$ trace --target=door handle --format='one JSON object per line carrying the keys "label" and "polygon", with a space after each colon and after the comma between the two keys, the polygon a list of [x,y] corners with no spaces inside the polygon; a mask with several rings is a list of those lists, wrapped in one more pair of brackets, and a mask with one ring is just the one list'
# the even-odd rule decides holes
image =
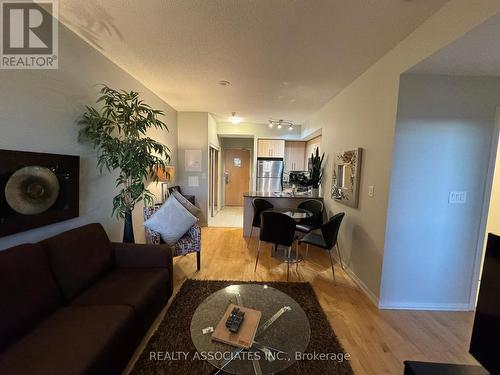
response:
{"label": "door handle", "polygon": [[228,184],[229,182],[229,172],[225,171],[227,172],[224,172],[224,178],[225,184]]}

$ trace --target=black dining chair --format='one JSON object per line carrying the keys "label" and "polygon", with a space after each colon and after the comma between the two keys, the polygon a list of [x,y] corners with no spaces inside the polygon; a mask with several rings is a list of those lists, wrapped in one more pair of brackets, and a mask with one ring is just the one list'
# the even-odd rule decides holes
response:
{"label": "black dining chair", "polygon": [[254,227],[260,228],[261,226],[261,213],[266,210],[274,208],[273,204],[272,204],[268,201],[264,199],[257,198],[252,201],[252,205],[254,209],[254,213],[250,235],[251,239]]}
{"label": "black dining chair", "polygon": [[[254,272],[256,271],[261,248],[262,242],[266,242],[287,247],[288,255],[288,259],[290,259],[291,255],[292,246],[295,240],[295,235],[296,223],[294,219],[284,213],[268,211],[261,212],[261,221],[259,242],[257,252]],[[289,268],[290,262],[287,262],[287,281],[289,278]],[[297,247],[295,251],[299,251]]]}
{"label": "black dining chair", "polygon": [[325,223],[321,227],[319,233],[315,232],[311,232],[307,234],[301,239],[299,240],[299,244],[305,243],[307,246],[311,245],[327,250],[329,254],[331,263],[331,267],[333,275],[335,281],[335,274],[332,255],[331,252],[334,246],[337,248],[340,263],[342,268],[344,268],[343,266],[340,249],[338,245],[338,234],[340,227],[342,221],[346,213],[338,213]]}
{"label": "black dining chair", "polygon": [[321,227],[323,223],[324,205],[322,201],[314,199],[310,199],[303,202],[298,205],[298,208],[307,210],[313,214],[313,216],[301,220],[297,225],[296,230],[302,233],[308,233]]}

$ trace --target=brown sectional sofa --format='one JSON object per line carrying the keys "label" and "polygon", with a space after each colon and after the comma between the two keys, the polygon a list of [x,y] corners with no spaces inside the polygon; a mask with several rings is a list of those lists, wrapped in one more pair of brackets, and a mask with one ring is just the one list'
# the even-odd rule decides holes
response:
{"label": "brown sectional sofa", "polygon": [[0,251],[0,374],[5,375],[35,374],[40,375],[71,374],[120,374],[151,324],[172,295],[172,258],[170,248],[165,245],[144,245],[111,243],[101,225],[91,224],[61,234],[36,244],[26,244]]}

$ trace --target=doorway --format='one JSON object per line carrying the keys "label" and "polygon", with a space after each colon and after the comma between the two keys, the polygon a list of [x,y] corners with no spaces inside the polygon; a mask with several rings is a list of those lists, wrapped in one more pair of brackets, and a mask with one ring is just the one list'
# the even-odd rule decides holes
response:
{"label": "doorway", "polygon": [[224,173],[225,195],[225,206],[243,206],[243,194],[248,190],[249,184],[250,162],[250,151],[243,149],[224,149]]}
{"label": "doorway", "polygon": [[218,214],[219,208],[219,151],[216,147],[210,146],[209,149],[209,214],[211,218]]}

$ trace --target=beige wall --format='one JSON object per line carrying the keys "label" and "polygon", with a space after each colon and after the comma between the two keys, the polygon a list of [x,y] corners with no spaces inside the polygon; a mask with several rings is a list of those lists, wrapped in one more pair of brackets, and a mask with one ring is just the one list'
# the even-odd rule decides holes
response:
{"label": "beige wall", "polygon": [[[209,128],[208,124],[209,118],[207,112],[178,112],[177,125],[178,123],[178,179],[177,183],[181,186],[184,193],[196,196],[196,203],[204,214],[200,220],[200,225],[204,226],[207,224],[208,212],[208,175],[209,171],[208,166],[208,144]],[[185,150],[201,150],[202,156],[202,170],[199,172],[189,172],[185,170]],[[199,186],[188,186],[189,176],[198,176]]]}
{"label": "beige wall", "polygon": [[[497,152],[496,157],[496,162],[491,193],[490,203],[488,213],[486,233],[493,233],[500,236],[500,142],[498,142]],[[497,125],[496,130],[500,129],[500,110],[499,108],[496,122],[497,120]]]}
{"label": "beige wall", "polygon": [[[105,171],[101,176],[96,168],[95,152],[90,145],[77,142],[78,127],[77,121],[83,112],[85,105],[93,105],[98,95],[98,88],[95,84],[104,83],[119,89],[139,91],[146,102],[156,108],[163,109],[167,115],[162,119],[169,126],[170,132],[160,131],[152,132],[151,136],[168,145],[173,155],[172,164],[176,162],[177,146],[176,111],[140,83],[66,28],[59,25],[59,69],[51,71],[35,70],[0,70],[0,148],[5,149],[80,155],[80,217],[18,234],[0,238],[0,249],[26,242],[33,242],[86,223],[101,222],[113,241],[121,240],[123,223],[111,217],[113,197],[116,193],[114,177]],[[134,211],[134,223],[137,242],[144,241],[142,208],[140,204]],[[158,188],[153,186],[153,191],[158,192]]]}
{"label": "beige wall", "polygon": [[[217,205],[216,210],[220,210],[222,206],[222,199],[223,195],[222,191],[223,187],[223,180],[221,177],[222,164],[221,151],[221,147],[219,137],[217,131],[217,125],[216,121],[212,115],[212,114],[208,113],[208,144],[218,150],[219,150],[218,165],[219,176],[218,177],[217,201]],[[210,176],[210,164],[208,171]],[[208,213],[211,211],[208,209]],[[207,219],[210,220],[210,217]]]}
{"label": "beige wall", "polygon": [[[359,208],[355,209],[336,203],[326,193],[326,203],[330,214],[341,211],[347,214],[341,229],[339,242],[351,274],[376,303],[380,292],[382,260],[384,253],[384,245],[389,186],[400,74],[431,54],[442,48],[485,20],[500,11],[500,1],[488,0],[475,1],[472,8],[470,0],[452,0],[321,109],[303,127],[302,134],[311,134],[316,130],[322,128],[322,146],[327,158],[323,187],[323,191],[328,192],[331,187],[331,177],[332,159],[335,152],[360,146],[364,149],[361,176]],[[369,198],[367,192],[369,185],[375,185],[375,197]]]}

